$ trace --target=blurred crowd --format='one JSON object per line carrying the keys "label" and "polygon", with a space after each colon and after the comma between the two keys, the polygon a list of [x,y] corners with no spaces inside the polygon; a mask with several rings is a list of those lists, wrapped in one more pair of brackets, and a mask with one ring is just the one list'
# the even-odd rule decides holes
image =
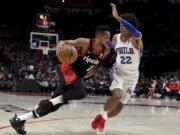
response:
{"label": "blurred crowd", "polygon": [[173,72],[168,72],[161,74],[157,79],[157,76],[151,77],[153,78],[148,78],[140,77],[140,78],[137,85],[135,90],[134,93],[135,96],[145,98],[149,98],[149,97],[154,99],[158,98],[168,98],[172,99],[174,98],[180,100],[180,69],[179,71]]}
{"label": "blurred crowd", "polygon": [[[126,5],[126,2],[125,4],[118,6],[119,12],[135,12],[141,23],[139,28],[143,34],[144,48],[141,65],[140,66],[140,78],[135,91],[134,96],[148,98],[146,97],[157,98],[164,98],[166,97],[179,99],[180,92],[180,68],[178,63],[180,58],[179,36],[180,34],[180,15],[179,11],[180,5],[170,5],[162,6],[161,8],[146,4],[135,4],[135,3]],[[29,35],[34,27],[35,23],[37,9],[32,12],[31,7],[22,8],[7,6],[8,11],[3,16],[2,21],[0,24],[0,58],[2,62],[0,64],[0,91],[17,91],[17,81],[21,81],[24,79],[31,79],[36,80],[41,87],[42,92],[50,92],[57,88],[57,72],[56,68],[59,63],[53,51],[48,54],[50,55],[43,55],[41,51],[31,50],[29,43]],[[111,9],[106,6],[105,7],[85,8],[71,8],[63,7],[59,8],[53,7],[48,7],[52,21],[56,22],[56,32],[60,35],[60,39],[73,39],[79,37],[93,37],[95,27],[99,24],[105,23],[110,25],[113,34],[119,32],[119,23],[114,20],[110,16]],[[108,88],[111,82],[111,69],[105,69],[104,67],[100,67],[94,77],[84,80],[84,84],[86,85],[87,95],[111,95]],[[5,9],[4,8],[0,8],[2,14]],[[146,8],[146,12],[141,11]]]}

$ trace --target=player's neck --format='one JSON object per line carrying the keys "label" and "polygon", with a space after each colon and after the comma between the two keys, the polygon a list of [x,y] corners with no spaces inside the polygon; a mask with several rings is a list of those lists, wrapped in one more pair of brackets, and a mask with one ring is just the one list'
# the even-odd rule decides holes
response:
{"label": "player's neck", "polygon": [[130,39],[130,36],[128,35],[123,35],[120,37],[123,42],[125,42]]}
{"label": "player's neck", "polygon": [[93,48],[98,51],[99,49],[100,51],[103,47],[103,45],[99,42],[100,41],[95,39],[94,41]]}

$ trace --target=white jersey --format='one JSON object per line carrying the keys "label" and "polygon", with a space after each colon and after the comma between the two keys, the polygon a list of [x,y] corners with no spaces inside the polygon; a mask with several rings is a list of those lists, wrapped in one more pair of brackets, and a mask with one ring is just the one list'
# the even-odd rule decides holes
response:
{"label": "white jersey", "polygon": [[115,66],[117,72],[122,73],[128,74],[129,73],[135,73],[139,72],[140,55],[140,50],[134,47],[132,43],[132,38],[131,38],[125,42],[124,43],[121,39],[121,34],[118,34],[116,38],[115,52],[117,53],[116,61]]}

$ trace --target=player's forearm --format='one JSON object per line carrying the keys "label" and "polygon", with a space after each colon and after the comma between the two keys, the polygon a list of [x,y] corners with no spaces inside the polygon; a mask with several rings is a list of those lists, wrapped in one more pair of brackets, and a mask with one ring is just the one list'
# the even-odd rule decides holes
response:
{"label": "player's forearm", "polygon": [[75,40],[65,40],[66,45],[67,44],[76,45],[77,43],[77,41]]}
{"label": "player's forearm", "polygon": [[97,70],[93,69],[87,73],[84,77],[85,78],[89,78],[93,76],[96,72],[96,71]]}
{"label": "player's forearm", "polygon": [[141,39],[137,40],[136,41],[136,48],[141,49],[143,48],[143,43]]}
{"label": "player's forearm", "polygon": [[121,22],[123,19],[119,16],[115,16],[117,17],[113,17],[118,21]]}
{"label": "player's forearm", "polygon": [[130,32],[132,36],[137,38],[141,36],[141,32],[136,29],[132,24],[127,21],[123,19],[121,19],[120,24],[121,24]]}

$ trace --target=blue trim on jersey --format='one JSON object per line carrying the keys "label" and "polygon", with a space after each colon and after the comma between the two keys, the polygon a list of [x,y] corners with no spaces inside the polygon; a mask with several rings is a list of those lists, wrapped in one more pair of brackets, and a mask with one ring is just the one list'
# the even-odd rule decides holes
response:
{"label": "blue trim on jersey", "polygon": [[109,42],[107,43],[108,47],[110,47],[112,49],[116,46],[111,43],[113,42]]}

